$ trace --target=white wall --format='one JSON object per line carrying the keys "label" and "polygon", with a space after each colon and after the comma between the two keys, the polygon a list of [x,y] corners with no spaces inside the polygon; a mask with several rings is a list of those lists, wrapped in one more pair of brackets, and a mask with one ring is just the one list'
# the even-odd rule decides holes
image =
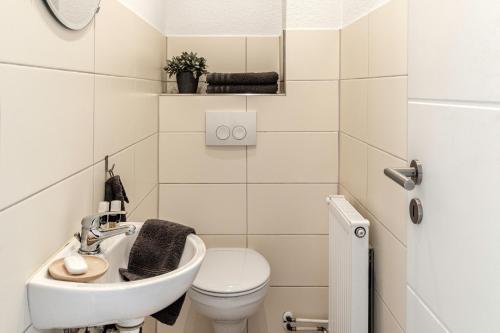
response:
{"label": "white wall", "polygon": [[161,32],[164,32],[165,26],[165,15],[167,3],[165,0],[119,0],[120,2]]}
{"label": "white wall", "polygon": [[277,35],[281,33],[282,27],[282,0],[214,0],[210,1],[202,0],[163,0],[166,2],[165,31],[166,35]]}
{"label": "white wall", "polygon": [[342,27],[345,27],[349,25],[364,16],[365,16],[375,9],[381,6],[390,0],[342,0]]}
{"label": "white wall", "polygon": [[296,29],[329,28],[337,29],[341,27],[342,17],[341,12],[342,0],[286,0],[287,4],[286,19],[286,29]]}

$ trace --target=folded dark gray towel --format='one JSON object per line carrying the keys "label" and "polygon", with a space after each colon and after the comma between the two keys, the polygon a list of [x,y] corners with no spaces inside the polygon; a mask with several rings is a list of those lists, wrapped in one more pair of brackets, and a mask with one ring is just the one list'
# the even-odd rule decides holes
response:
{"label": "folded dark gray towel", "polygon": [[207,93],[210,94],[234,93],[263,94],[273,94],[277,93],[278,89],[278,84],[271,84],[267,85],[207,85]]}
{"label": "folded dark gray towel", "polygon": [[207,83],[213,85],[261,85],[276,84],[279,79],[278,73],[274,72],[265,72],[261,73],[211,73],[207,75]]}
{"label": "folded dark gray towel", "polygon": [[[124,187],[119,175],[116,175],[106,180],[105,185],[105,196],[104,200],[110,202],[114,200],[121,200],[121,210],[125,212],[125,202],[129,204],[129,200]],[[120,221],[126,221],[126,216],[121,214]]]}
{"label": "folded dark gray towel", "polygon": [[[121,268],[119,270],[120,274],[127,280],[132,281],[148,278],[167,273],[176,269],[182,256],[187,236],[195,233],[195,229],[171,222],[154,219],[150,219],[144,223],[135,242],[134,243],[131,250],[127,269]],[[181,298],[169,306],[153,315],[154,318],[163,323],[169,325],[174,325],[181,311],[185,296],[184,294]]]}

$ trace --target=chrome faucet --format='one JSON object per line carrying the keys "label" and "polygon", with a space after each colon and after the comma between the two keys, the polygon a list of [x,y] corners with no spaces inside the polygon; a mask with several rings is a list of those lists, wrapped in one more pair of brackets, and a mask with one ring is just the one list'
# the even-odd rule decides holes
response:
{"label": "chrome faucet", "polygon": [[88,216],[82,219],[81,226],[82,226],[81,233],[76,233],[75,238],[80,241],[81,245],[80,246],[79,253],[87,255],[97,254],[100,253],[100,244],[105,240],[112,237],[123,234],[130,235],[134,234],[136,230],[136,227],[132,225],[125,225],[114,228],[106,229],[101,229],[100,224],[101,218],[105,216],[118,215],[123,215],[127,213],[124,211],[118,211],[116,212],[105,212],[94,215]]}

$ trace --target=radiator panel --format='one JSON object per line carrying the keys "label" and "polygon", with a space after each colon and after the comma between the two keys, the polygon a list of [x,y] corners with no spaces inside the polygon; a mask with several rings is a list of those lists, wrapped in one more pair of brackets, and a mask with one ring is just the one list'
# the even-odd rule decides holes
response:
{"label": "radiator panel", "polygon": [[[328,198],[329,210],[329,297],[330,302],[329,315],[329,333],[369,333],[369,222],[361,216],[343,196],[331,196]],[[364,237],[358,237],[355,230],[359,228],[363,228],[365,233]]]}

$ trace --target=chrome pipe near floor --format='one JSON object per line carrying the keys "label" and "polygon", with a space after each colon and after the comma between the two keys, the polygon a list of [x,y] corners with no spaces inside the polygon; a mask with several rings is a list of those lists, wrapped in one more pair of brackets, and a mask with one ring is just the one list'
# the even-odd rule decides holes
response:
{"label": "chrome pipe near floor", "polygon": [[[296,318],[292,312],[288,311],[283,313],[282,320],[283,324],[283,328],[287,331],[318,332],[328,332],[327,325],[328,327],[328,320],[316,319]],[[297,326],[297,323],[304,324],[319,324],[325,326]]]}

